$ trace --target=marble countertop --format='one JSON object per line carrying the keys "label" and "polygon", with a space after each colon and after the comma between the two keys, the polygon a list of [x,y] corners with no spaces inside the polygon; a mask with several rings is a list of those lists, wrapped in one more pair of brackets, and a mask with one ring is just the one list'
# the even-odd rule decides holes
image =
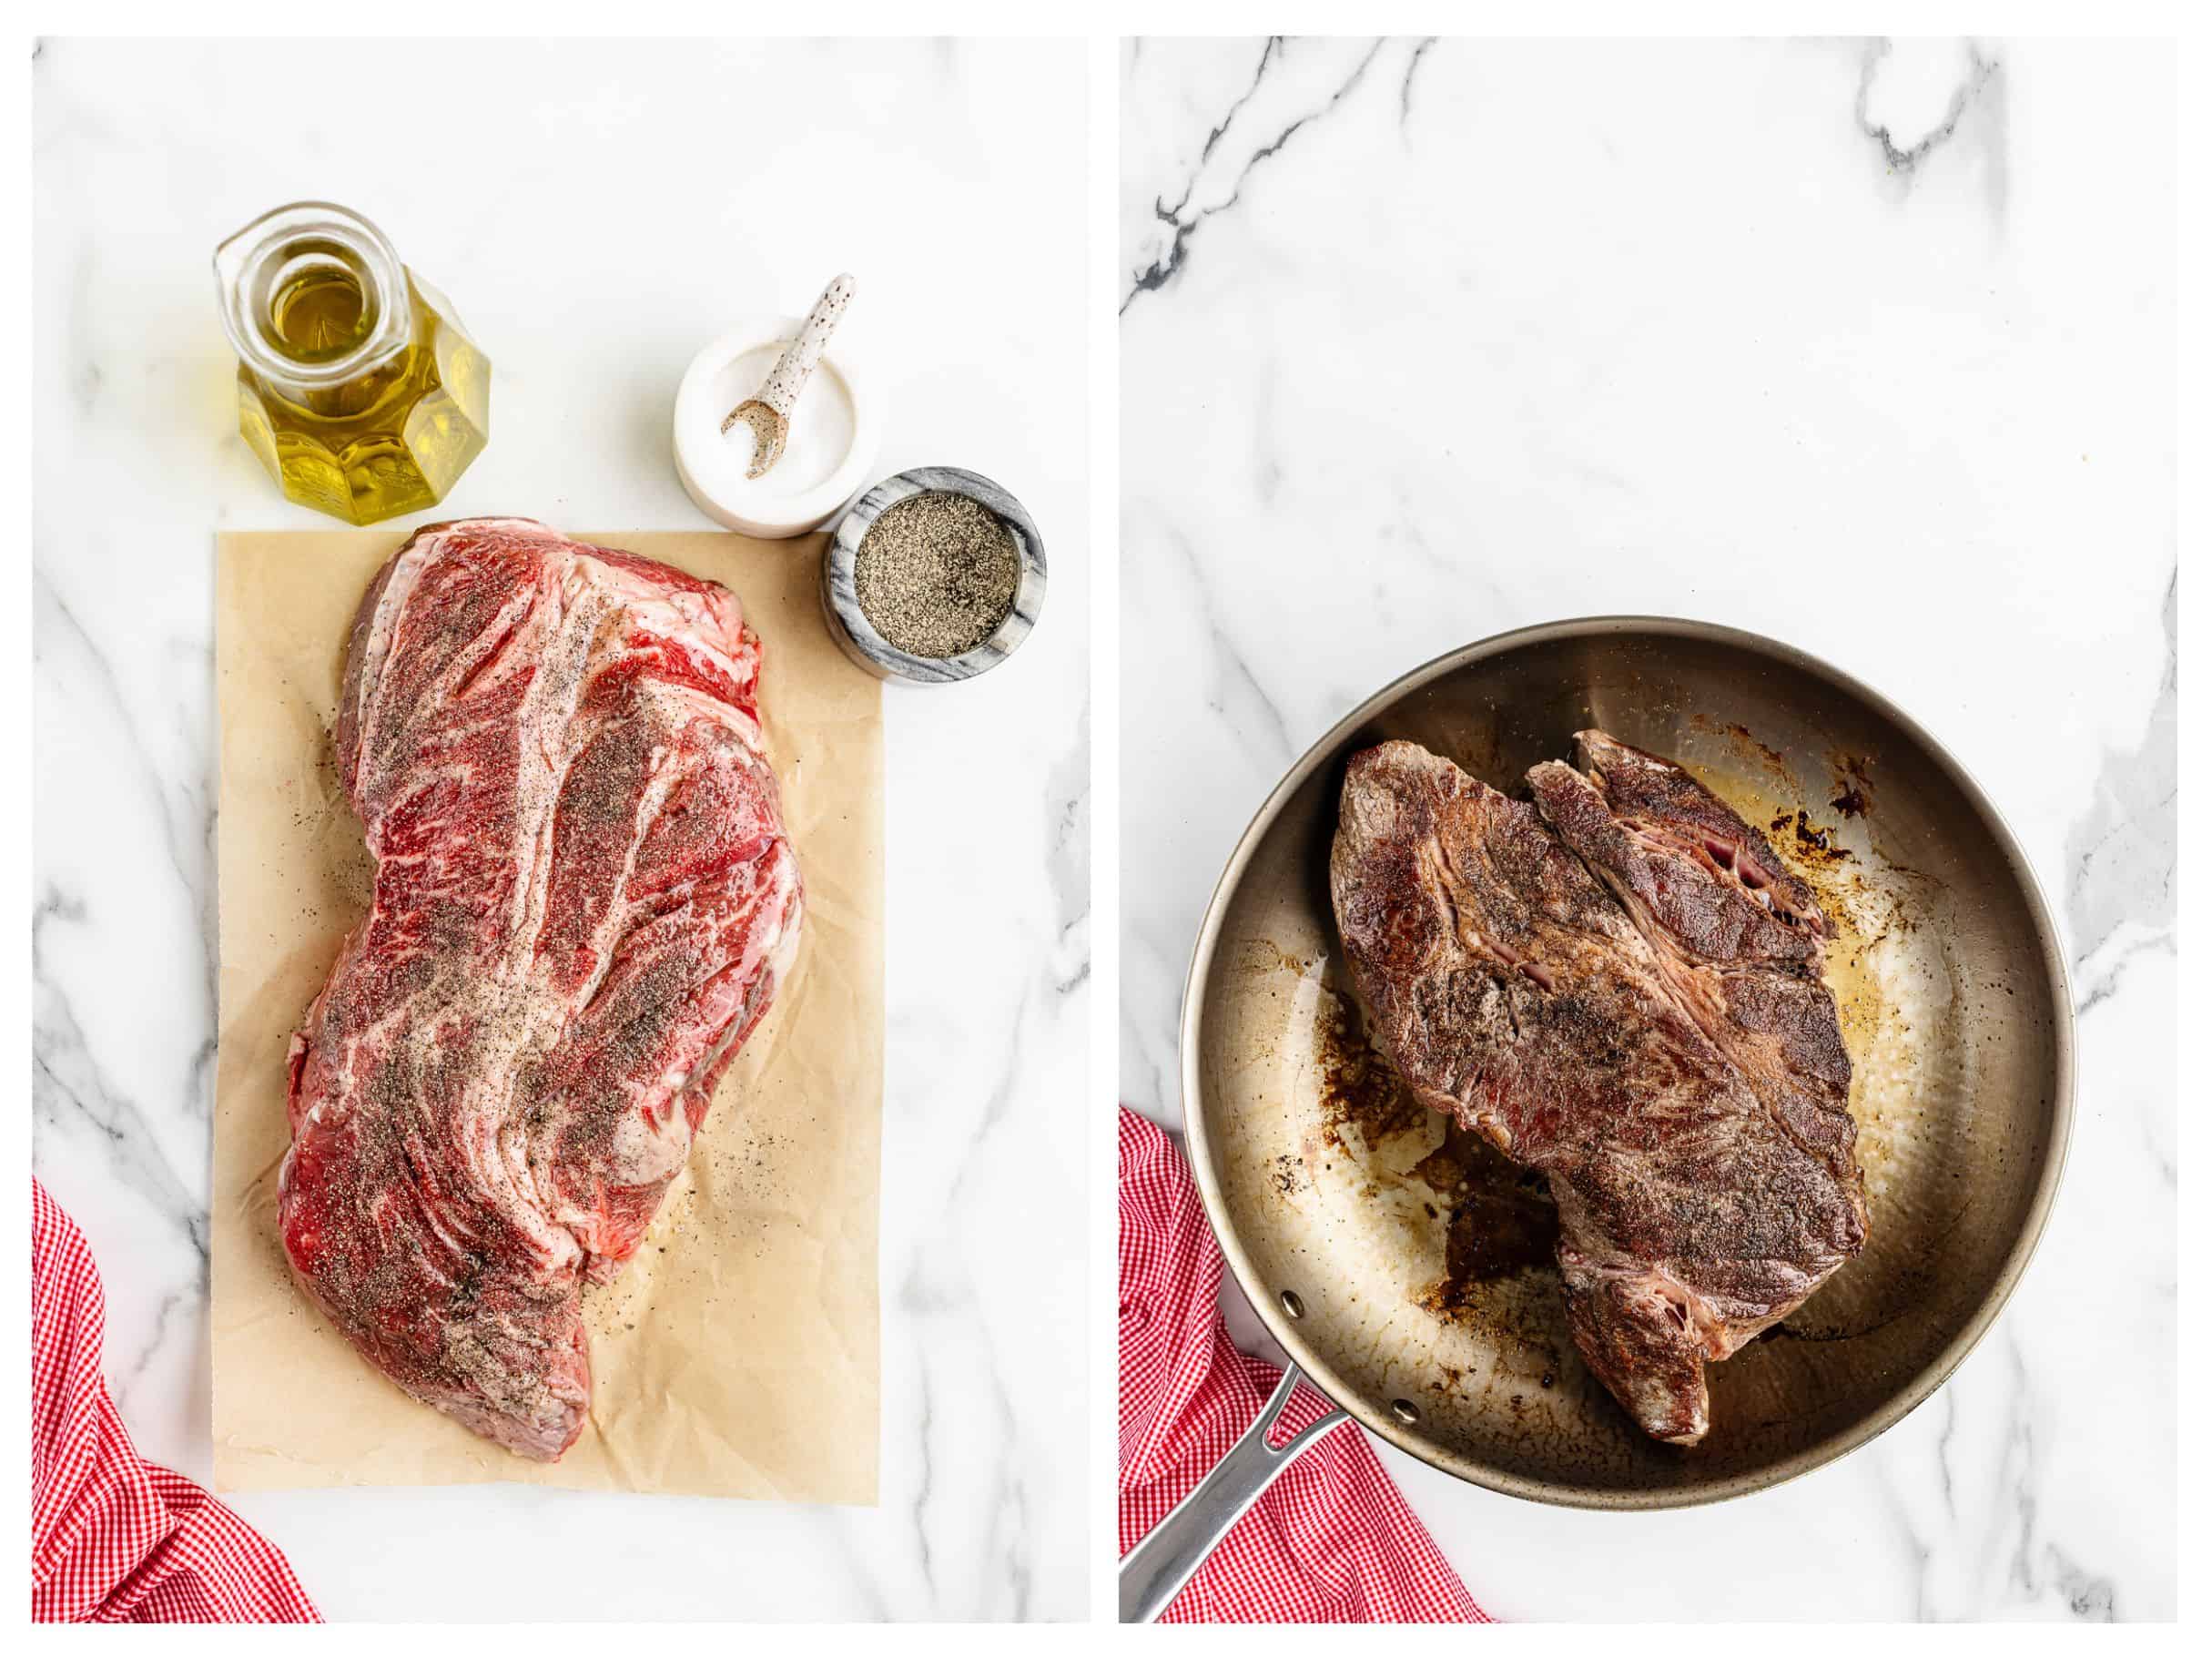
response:
{"label": "marble countertop", "polygon": [[[1085,1355],[1079,1291],[1089,944],[1084,194],[1084,54],[1081,43],[512,43],[421,46],[46,41],[35,60],[35,1169],[88,1235],[109,1293],[108,1378],[142,1452],[205,1479],[209,1469],[206,1255],[214,967],[211,570],[217,530],[327,524],[279,497],[240,441],[208,258],[219,238],[279,201],[325,196],[364,210],[455,304],[495,366],[492,442],[433,516],[520,511],[578,532],[706,526],[678,484],[667,451],[670,399],[693,351],[742,313],[802,310],[837,269],[859,276],[854,318],[891,357],[895,399],[879,466],[956,463],[1006,483],[1040,521],[1058,574],[1038,635],[1000,672],[958,688],[887,691],[889,934],[881,1274],[884,1337],[881,1504],[874,1510],[601,1496],[512,1487],[255,1493],[234,1503],[280,1544],[332,1618],[1070,1617],[1086,1607],[1081,1435],[1068,1430]],[[1019,263],[1001,263],[1011,203],[1020,203]],[[546,1556],[592,1560],[588,1571],[546,1571]]]}
{"label": "marble countertop", "polygon": [[1628,1517],[1534,1507],[1456,1482],[1385,1446],[1385,1460],[1485,1608],[1504,1618],[2171,1618],[2176,1607],[2175,71],[2165,47],[1961,43],[1142,42],[1122,46],[1122,1092],[1133,1105],[1176,1124],[1174,1038],[1182,971],[1205,898],[1237,834],[1282,771],[1346,709],[1403,671],[1466,641],[1547,618],[1639,612],[1696,615],[1783,637],[1872,683],[1948,743],[2008,816],[2063,921],[2078,999],[2078,1111],[2065,1184],[2038,1255],[1996,1327],[1938,1396],[1869,1448],[1792,1485],[1719,1508]]}

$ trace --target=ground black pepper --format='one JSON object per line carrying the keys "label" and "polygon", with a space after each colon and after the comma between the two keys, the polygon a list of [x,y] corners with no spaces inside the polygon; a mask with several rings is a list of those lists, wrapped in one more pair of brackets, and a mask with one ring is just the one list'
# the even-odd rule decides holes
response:
{"label": "ground black pepper", "polygon": [[887,642],[910,656],[937,659],[957,656],[983,645],[1012,609],[1020,576],[1020,554],[1010,530],[990,509],[966,495],[932,490],[897,502],[882,513],[863,536],[855,557],[855,588],[862,613]]}

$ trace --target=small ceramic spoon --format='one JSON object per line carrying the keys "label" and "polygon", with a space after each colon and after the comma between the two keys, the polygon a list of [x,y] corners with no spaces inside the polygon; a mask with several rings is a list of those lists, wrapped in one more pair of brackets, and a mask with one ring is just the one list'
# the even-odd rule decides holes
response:
{"label": "small ceramic spoon", "polygon": [[807,318],[797,337],[781,355],[757,393],[730,412],[719,429],[725,434],[742,420],[755,434],[755,452],[746,473],[748,479],[758,479],[774,467],[783,452],[792,409],[819,360],[831,333],[850,300],[856,284],[849,274],[840,274],[827,285]]}

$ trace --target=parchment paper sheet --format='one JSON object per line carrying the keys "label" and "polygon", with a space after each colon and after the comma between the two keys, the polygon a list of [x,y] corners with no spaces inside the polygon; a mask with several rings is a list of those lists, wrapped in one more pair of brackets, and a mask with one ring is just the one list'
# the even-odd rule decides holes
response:
{"label": "parchment paper sheet", "polygon": [[814,591],[819,539],[768,543],[714,533],[580,535],[637,552],[731,586],[766,646],[762,698],[768,739],[807,890],[803,941],[791,976],[720,1086],[691,1159],[619,1283],[586,1293],[595,1400],[583,1438],[551,1468],[513,1457],[408,1398],[365,1364],[295,1287],[277,1236],[276,1172],[289,1143],[283,1086],[288,1040],[366,904],[370,871],[358,821],[338,788],[329,742],[347,625],[367,584],[404,532],[228,534],[218,540],[217,666],[220,725],[219,1032],[214,1129],[212,1274],[215,1473],[218,1489],[524,1481],[569,1487],[873,1505],[878,1436],[878,1217],[882,1033],[882,740],[879,685],[847,664],[827,635]]}

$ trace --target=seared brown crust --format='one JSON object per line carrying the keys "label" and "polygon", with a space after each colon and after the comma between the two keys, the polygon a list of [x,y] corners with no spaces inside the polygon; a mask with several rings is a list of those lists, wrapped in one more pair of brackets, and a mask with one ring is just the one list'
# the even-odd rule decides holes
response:
{"label": "seared brown crust", "polygon": [[1863,1242],[1863,1212],[1843,1096],[1850,1077],[1831,1000],[1803,950],[1803,930],[1723,887],[1725,869],[1682,849],[1722,835],[1795,906],[1759,836],[1701,788],[1622,761],[1636,753],[1593,732],[1586,748],[1639,815],[1617,823],[1600,786],[1560,766],[1531,773],[1544,808],[1512,800],[1412,743],[1385,743],[1349,762],[1331,864],[1331,889],[1347,956],[1376,1035],[1416,1093],[1547,1176],[1562,1218],[1558,1253],[1573,1331],[1586,1360],[1649,1434],[1692,1444],[1709,1427],[1703,1368],[1793,1308]]}
{"label": "seared brown crust", "polygon": [[1794,961],[1817,965],[1829,924],[1810,888],[1781,863],[1762,837],[1679,767],[1595,731],[1576,737],[1577,768],[1548,761],[1530,770],[1529,783],[1545,815],[1560,835],[1608,883],[1649,932],[1662,930],[1693,955],[1712,961]]}

